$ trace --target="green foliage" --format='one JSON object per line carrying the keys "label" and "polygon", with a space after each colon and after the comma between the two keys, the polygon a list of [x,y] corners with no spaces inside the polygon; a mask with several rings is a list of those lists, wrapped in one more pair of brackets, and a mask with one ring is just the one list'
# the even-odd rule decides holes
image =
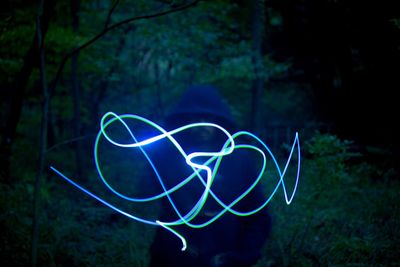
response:
{"label": "green foliage", "polygon": [[358,153],[350,152],[352,142],[347,140],[340,140],[336,135],[322,134],[317,134],[305,144],[305,149],[310,155],[312,162],[313,173],[316,178],[315,181],[317,183],[322,180],[322,187],[327,185],[332,186],[338,185],[342,183],[339,179],[351,179],[347,169],[347,161],[352,158],[362,156]]}
{"label": "green foliage", "polygon": [[[82,135],[90,135],[98,130],[97,116],[111,110],[120,113],[135,113],[158,119],[173,105],[180,94],[188,84],[199,82],[217,84],[233,108],[234,115],[240,125],[246,124],[251,107],[251,90],[254,74],[250,25],[251,17],[251,1],[218,0],[214,1],[202,1],[194,8],[166,16],[132,23],[109,32],[96,42],[79,53],[78,66],[78,79],[80,88]],[[400,209],[398,200],[399,182],[392,178],[398,175],[393,168],[388,170],[364,161],[361,154],[354,152],[353,142],[341,139],[335,135],[317,133],[301,147],[304,157],[298,192],[291,206],[284,205],[281,191],[271,202],[270,209],[273,215],[273,233],[264,250],[263,258],[257,266],[345,266],[349,265],[400,266],[398,255],[400,240]],[[46,174],[40,192],[41,200],[39,266],[146,266],[148,259],[148,248],[153,239],[154,228],[117,216],[51,174]],[[12,175],[18,180],[12,187],[0,185],[0,226],[3,233],[0,237],[0,262],[17,266],[29,265],[32,212],[33,183],[35,175],[39,135],[41,93],[38,87],[39,75],[36,67],[30,78],[11,160]],[[113,1],[81,0],[80,23],[78,33],[71,30],[70,0],[57,1],[45,42],[46,69],[49,82],[53,80],[63,57],[75,48],[104,30],[106,17]],[[22,66],[24,57],[34,37],[36,6],[18,0],[15,8],[2,11],[0,23],[0,84],[11,94],[16,77]],[[292,71],[291,61],[278,62],[272,55],[264,54],[262,76],[265,83],[265,92],[262,100],[263,116],[268,121],[276,119],[275,113],[301,122],[307,119],[305,110],[309,108],[312,96],[309,89],[299,82],[276,82]],[[75,137],[73,115],[74,105],[71,90],[71,65],[68,61],[51,100],[49,141],[56,145]],[[187,1],[158,1],[137,0],[120,2],[111,17],[111,24],[128,18],[150,14],[179,5]],[[74,146],[67,142],[46,154],[48,162],[56,163],[73,173],[76,167]],[[265,34],[287,23],[274,8],[269,8],[270,27]],[[141,178],[142,172],[131,172],[131,161],[120,161],[118,166],[108,165],[105,171],[121,168],[125,173]],[[91,144],[85,138],[82,142],[90,152],[84,158],[92,168]],[[84,168],[84,183],[95,179],[88,167]],[[1,108],[1,120],[7,121],[7,112]],[[392,23],[398,28],[400,20],[392,19]],[[2,98],[1,107],[8,105]],[[148,209],[154,217],[157,211]],[[136,185],[131,183],[125,190]],[[100,190],[96,185],[91,189]]]}
{"label": "green foliage", "polygon": [[[41,189],[40,238],[40,246],[38,260],[40,266],[134,266],[143,267],[147,265],[148,259],[148,249],[154,234],[154,228],[134,222],[124,217],[117,215],[105,207],[99,206],[81,193],[68,186],[62,181],[56,181],[47,180]],[[0,262],[3,264],[7,263],[11,266],[24,266],[29,265],[30,253],[31,223],[31,200],[33,193],[32,185],[21,183],[12,188],[5,186],[0,186],[0,224],[3,233],[0,238]]]}
{"label": "green foliage", "polygon": [[351,152],[352,142],[339,139],[336,135],[318,133],[303,145],[303,160],[299,186],[297,194],[291,205],[287,206],[279,200],[283,198],[280,192],[270,205],[274,220],[272,239],[265,245],[265,256],[257,266],[362,266],[396,266],[400,263],[395,255],[399,248],[400,228],[396,222],[400,219],[400,207],[397,196],[400,185],[398,181],[374,182],[373,178],[375,166],[370,165],[366,167],[365,163],[357,164],[352,163],[354,158],[363,158],[360,154]]}
{"label": "green foliage", "polygon": [[390,20],[396,27],[400,28],[400,19],[392,19]]}
{"label": "green foliage", "polygon": [[0,226],[2,230],[2,234],[0,237],[0,262],[4,264],[7,262],[13,266],[25,266],[29,264],[29,255],[31,231],[31,217],[32,213],[30,207],[27,203],[30,203],[33,189],[32,185],[26,184],[18,184],[13,188],[4,185],[0,185]]}
{"label": "green foliage", "polygon": [[[59,64],[60,57],[64,55],[68,52],[77,47],[84,42],[83,38],[73,33],[72,29],[57,25],[52,24],[50,27],[46,36],[46,63],[54,68]],[[56,66],[52,66],[53,64]]]}
{"label": "green foliage", "polygon": [[30,46],[34,35],[35,20],[34,13],[31,8],[25,8],[21,9],[17,9],[9,12],[5,12],[5,18],[0,19],[0,44],[1,42],[0,51],[0,81],[10,83],[14,81],[13,78],[22,65],[23,58]]}

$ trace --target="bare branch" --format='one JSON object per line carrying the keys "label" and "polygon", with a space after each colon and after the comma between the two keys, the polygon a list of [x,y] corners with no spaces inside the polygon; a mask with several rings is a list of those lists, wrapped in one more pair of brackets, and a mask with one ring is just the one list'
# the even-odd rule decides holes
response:
{"label": "bare branch", "polygon": [[66,140],[62,142],[56,144],[48,148],[45,152],[46,154],[49,153],[59,147],[64,145],[73,143],[87,138],[91,137],[91,138],[96,136],[96,134],[94,132],[93,134],[89,134],[87,135],[81,136]]}
{"label": "bare branch", "polygon": [[112,14],[118,5],[120,1],[121,0],[116,0],[111,8],[108,13],[104,27],[106,29],[109,25],[111,21],[111,18]]}
{"label": "bare branch", "polygon": [[[86,42],[69,53],[64,57],[58,69],[54,80],[52,85],[51,94],[55,91],[57,84],[65,65],[70,58],[75,54],[91,45],[110,31],[115,29],[123,25],[131,22],[140,20],[149,19],[162,16],[181,11],[198,4],[202,0],[194,0],[193,2],[163,11],[156,13],[147,15],[139,16],[123,20],[105,28],[99,33],[91,39]],[[112,13],[111,11],[110,9],[110,13]]]}

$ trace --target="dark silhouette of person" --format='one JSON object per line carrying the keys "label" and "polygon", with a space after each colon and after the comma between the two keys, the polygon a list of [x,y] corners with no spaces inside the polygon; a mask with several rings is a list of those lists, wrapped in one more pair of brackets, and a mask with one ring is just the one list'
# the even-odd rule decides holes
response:
{"label": "dark silhouette of person", "polygon": [[[181,240],[167,230],[159,226],[150,249],[150,267],[174,266],[207,267],[228,267],[251,266],[257,262],[260,257],[262,248],[270,232],[271,222],[268,212],[265,208],[251,216],[238,216],[226,211],[219,219],[204,227],[195,228],[184,225],[180,225],[172,227],[187,239],[187,247],[186,251],[181,251],[182,245]],[[222,126],[233,134],[236,128],[230,109],[215,87],[208,85],[196,85],[188,88],[175,107],[166,118],[164,128],[170,130],[190,123],[201,122],[211,122]],[[224,203],[228,205],[247,189],[257,176],[259,170],[257,165],[248,151],[244,149],[237,149],[231,154],[223,158],[211,187],[212,192]],[[172,188],[193,173],[193,169],[185,163],[184,159],[175,148],[166,141],[163,148],[152,156],[153,163],[157,168],[166,189]],[[228,137],[216,128],[208,127],[198,127],[173,135],[187,154],[198,151],[220,151]],[[194,178],[177,190],[170,194],[171,199],[183,217],[190,212],[198,202],[204,192],[204,185],[198,177]],[[203,207],[190,223],[200,224],[208,221],[224,209],[212,196],[208,196]],[[236,210],[245,212],[261,205],[265,199],[260,188],[258,186],[232,207]],[[179,219],[169,200],[164,197],[161,214],[160,221],[170,222]],[[203,164],[209,159],[200,157],[192,160]],[[200,171],[201,179],[206,180],[206,171]],[[212,161],[208,166],[213,169],[216,161]],[[159,183],[157,187],[161,190]]]}

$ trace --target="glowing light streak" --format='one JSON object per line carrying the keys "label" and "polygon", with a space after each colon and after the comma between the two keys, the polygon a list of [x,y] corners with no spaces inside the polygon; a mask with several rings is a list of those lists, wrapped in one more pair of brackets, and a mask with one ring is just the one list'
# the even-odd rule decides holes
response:
{"label": "glowing light streak", "polygon": [[[183,225],[194,228],[201,228],[207,226],[215,221],[227,212],[240,216],[249,216],[258,212],[268,204],[277,191],[280,186],[282,186],[285,200],[288,205],[292,202],[298,186],[301,159],[299,138],[296,132],[287,161],[282,172],[275,157],[267,145],[255,135],[246,131],[237,132],[232,135],[225,129],[217,124],[204,122],[190,124],[168,131],[157,124],[141,116],[130,114],[118,115],[112,112],[108,112],[102,118],[100,124],[100,129],[97,135],[94,147],[94,160],[98,175],[102,181],[110,191],[119,197],[128,201],[137,202],[148,202],[157,200],[166,197],[174,210],[178,218],[174,221],[164,222],[157,220],[151,220],[139,217],[124,211],[115,206],[81,186],[52,166],[50,168],[58,175],[79,189],[108,207],[121,214],[139,222],[163,227],[181,239],[183,245],[182,250],[186,250],[186,239],[173,228],[174,226]],[[140,150],[152,168],[163,190],[161,193],[150,197],[139,198],[129,197],[119,192],[108,183],[102,172],[98,157],[98,149],[101,138],[105,138],[110,143],[118,147],[131,148],[136,148]],[[234,153],[236,149],[245,149],[252,150],[260,154],[263,160],[262,167],[254,181],[245,191],[229,203],[225,203],[213,192],[211,188],[222,160],[226,156]],[[143,148],[148,145],[155,143],[166,138],[176,147],[176,148],[193,171],[190,175],[168,190],[164,183],[164,181],[150,157]],[[227,138],[220,151],[195,152],[187,154],[180,144],[173,136],[178,133],[197,127],[212,127],[222,132]],[[238,211],[232,207],[239,202],[251,192],[259,183],[263,177],[266,168],[267,154],[271,158],[279,175],[279,181],[268,198],[259,206],[249,211]],[[178,190],[197,177],[204,187],[202,194],[194,206],[186,214],[182,214],[171,197],[170,194]],[[126,122],[128,120],[134,120],[142,122],[156,129],[160,134],[151,137],[144,140],[138,140]],[[213,216],[207,221],[195,224],[191,222],[201,211],[207,200],[210,196],[222,207],[221,211]],[[293,190],[289,197],[285,184],[284,178],[293,155],[297,147],[297,170],[295,182]],[[131,138],[133,142],[125,143],[120,143],[111,138],[106,129],[112,124],[118,122],[124,127]],[[248,144],[236,144],[234,140],[241,136],[246,136],[256,141],[262,149],[256,146]],[[195,158],[209,158],[204,164],[194,163]],[[201,170],[206,171],[206,180],[201,176]],[[213,169],[208,166],[215,161]]]}

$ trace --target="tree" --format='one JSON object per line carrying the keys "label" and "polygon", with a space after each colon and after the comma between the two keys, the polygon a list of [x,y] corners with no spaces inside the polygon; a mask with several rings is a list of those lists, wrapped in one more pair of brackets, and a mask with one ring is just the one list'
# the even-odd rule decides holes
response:
{"label": "tree", "polygon": [[[79,70],[78,60],[79,56],[79,52],[72,54],[71,61],[71,93],[73,100],[73,119],[74,133],[75,137],[81,136],[81,107],[80,86],[78,74]],[[80,0],[71,0],[72,26],[73,33],[77,33],[79,30],[79,20]],[[83,170],[82,163],[83,165],[82,147],[81,142],[75,142],[75,156],[77,175],[82,178],[83,173],[82,168]]]}
{"label": "tree", "polygon": [[[39,65],[39,60],[40,48],[38,45],[38,36],[35,34],[30,47],[24,57],[23,61],[24,63],[16,76],[15,83],[10,106],[3,132],[0,148],[0,164],[2,172],[0,178],[7,183],[12,184],[12,176],[10,172],[10,160],[12,148],[15,138],[17,128],[20,118],[27,85],[30,77],[34,68]],[[55,2],[51,0],[44,5],[40,26],[41,26],[40,32],[43,40],[45,38],[49,25],[50,19],[54,9]]]}
{"label": "tree", "polygon": [[252,86],[252,90],[251,121],[251,126],[256,133],[260,129],[261,121],[261,115],[260,108],[265,84],[263,74],[263,59],[262,61],[263,53],[263,39],[265,20],[265,2],[262,0],[253,0],[253,7],[252,11],[253,15],[253,22],[252,39],[253,43],[252,48],[252,60],[254,71],[254,77]]}
{"label": "tree", "polygon": [[42,91],[42,112],[39,147],[38,164],[34,183],[33,208],[32,238],[31,249],[31,265],[34,267],[37,265],[37,256],[38,244],[39,226],[40,198],[41,181],[44,171],[45,154],[47,146],[46,144],[47,138],[48,118],[49,104],[50,98],[47,86],[47,82],[45,66],[44,47],[44,36],[42,32],[42,25],[41,25],[43,17],[44,0],[40,0],[38,8],[38,14],[36,24],[36,34],[37,46],[39,50],[39,62],[40,80],[40,84]]}

